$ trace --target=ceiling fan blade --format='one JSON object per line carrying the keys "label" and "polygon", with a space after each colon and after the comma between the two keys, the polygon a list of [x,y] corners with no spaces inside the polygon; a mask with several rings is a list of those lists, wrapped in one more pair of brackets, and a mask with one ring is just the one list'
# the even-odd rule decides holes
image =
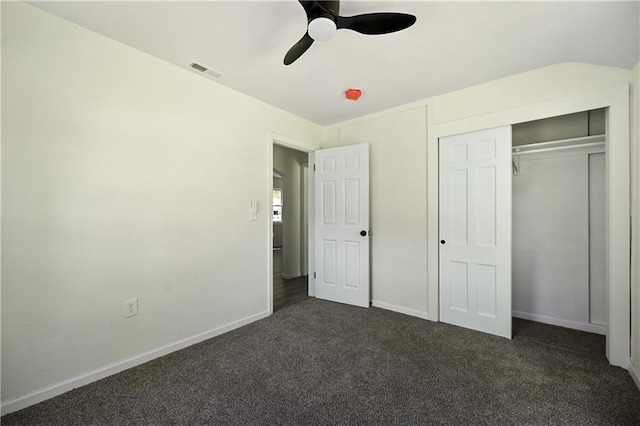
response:
{"label": "ceiling fan blade", "polygon": [[405,29],[409,27],[415,23],[417,18],[413,15],[401,13],[375,13],[365,14],[347,17],[338,16],[336,24],[338,29],[347,29],[368,35],[375,35],[391,33]]}
{"label": "ceiling fan blade", "polygon": [[309,36],[308,31],[295,45],[291,47],[285,56],[284,61],[284,65],[289,65],[298,59],[301,55],[305,53],[313,43],[314,40]]}
{"label": "ceiling fan blade", "polygon": [[316,2],[314,1],[298,0],[300,4],[301,4],[307,15],[307,17],[309,16],[311,11],[313,10],[316,5],[315,4]]}

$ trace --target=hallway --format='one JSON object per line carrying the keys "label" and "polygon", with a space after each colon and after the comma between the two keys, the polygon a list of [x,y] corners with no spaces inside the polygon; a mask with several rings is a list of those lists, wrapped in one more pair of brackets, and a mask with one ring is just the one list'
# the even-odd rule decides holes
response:
{"label": "hallway", "polygon": [[282,248],[273,248],[273,310],[274,312],[285,307],[295,304],[308,298],[308,276],[302,276],[290,279],[283,279],[282,274]]}

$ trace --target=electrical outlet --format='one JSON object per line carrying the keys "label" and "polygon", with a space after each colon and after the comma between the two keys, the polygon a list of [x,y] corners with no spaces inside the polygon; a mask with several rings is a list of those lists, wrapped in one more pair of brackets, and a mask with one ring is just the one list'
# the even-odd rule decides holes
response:
{"label": "electrical outlet", "polygon": [[129,299],[124,301],[124,318],[133,316],[138,315],[138,299],[136,298],[132,298],[134,299]]}

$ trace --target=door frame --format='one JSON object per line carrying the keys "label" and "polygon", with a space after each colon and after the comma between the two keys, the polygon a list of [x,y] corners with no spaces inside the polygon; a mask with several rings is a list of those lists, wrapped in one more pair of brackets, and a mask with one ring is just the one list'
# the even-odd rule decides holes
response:
{"label": "door frame", "polygon": [[[294,139],[286,136],[273,133],[267,133],[266,143],[267,157],[267,167],[266,174],[267,188],[266,192],[267,196],[267,201],[265,204],[266,218],[266,235],[267,245],[266,249],[267,257],[267,307],[268,315],[273,314],[273,240],[272,236],[273,228],[272,202],[273,180],[273,146],[274,144],[302,152],[306,152],[309,156],[309,166],[313,165],[313,152],[320,148],[311,144]],[[306,191],[308,202],[306,206],[308,222],[310,224],[314,223],[314,212],[313,205],[314,193],[313,189],[314,185],[313,173],[309,173]],[[310,274],[314,269],[314,252],[313,246],[315,239],[313,233],[309,229],[307,245],[308,261],[308,270]],[[309,295],[314,297],[314,282],[311,278],[309,281]]]}
{"label": "door frame", "polygon": [[606,338],[606,355],[610,364],[628,369],[630,360],[630,171],[629,157],[630,147],[629,84],[583,93],[543,102],[443,123],[428,123],[427,152],[427,213],[428,247],[427,254],[428,276],[428,297],[429,319],[439,321],[439,246],[438,242],[439,226],[439,195],[438,191],[439,163],[438,147],[440,137],[526,122],[595,109],[606,108],[606,162],[605,166],[606,206],[606,271],[608,295],[608,330]]}

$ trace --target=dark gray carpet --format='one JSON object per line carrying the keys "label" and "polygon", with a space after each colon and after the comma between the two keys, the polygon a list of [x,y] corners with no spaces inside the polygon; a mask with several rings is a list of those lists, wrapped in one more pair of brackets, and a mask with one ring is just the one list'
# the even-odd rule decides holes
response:
{"label": "dark gray carpet", "polygon": [[515,337],[512,341],[443,324],[430,322],[375,308],[363,309],[313,299],[309,299],[277,312],[271,317],[4,417],[2,425],[25,424],[85,425],[90,424],[235,424],[239,425],[280,424],[448,424],[452,425],[503,424],[640,425],[640,393],[626,370],[607,365],[605,357],[605,340],[600,336],[519,320],[515,321]]}

